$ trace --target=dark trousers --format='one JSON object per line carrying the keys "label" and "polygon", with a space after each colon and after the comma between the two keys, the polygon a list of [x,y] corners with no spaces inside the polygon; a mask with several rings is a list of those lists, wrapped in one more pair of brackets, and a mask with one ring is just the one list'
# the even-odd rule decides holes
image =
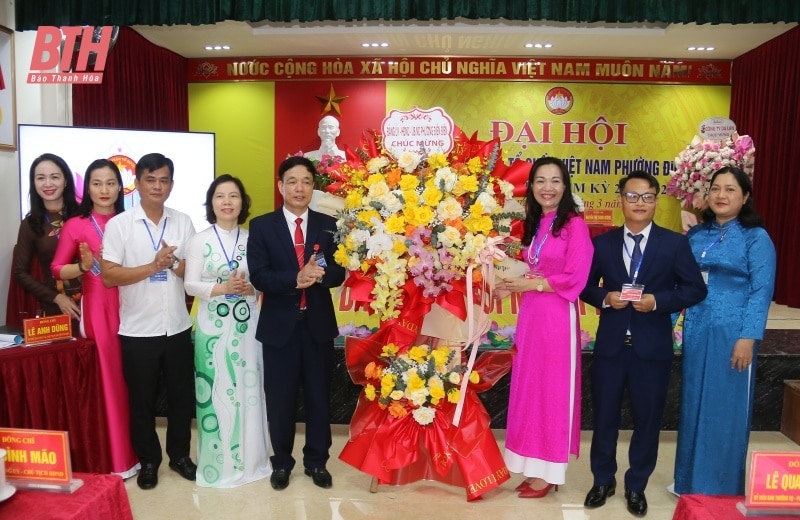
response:
{"label": "dark trousers", "polygon": [[590,455],[590,463],[595,485],[610,485],[617,471],[616,451],[624,393],[628,389],[634,425],[628,453],[630,469],[625,473],[625,488],[632,491],[642,492],[646,487],[650,476],[655,468],[658,452],[659,436],[665,405],[670,373],[671,360],[651,360],[638,358],[632,346],[626,346],[621,354],[615,357],[594,356],[592,363],[592,399],[594,414],[594,427]]}
{"label": "dark trousers", "polygon": [[131,422],[130,426],[133,449],[142,463],[160,463],[162,459],[162,450],[155,428],[156,404],[160,374],[163,370],[166,386],[168,411],[167,416],[166,451],[170,460],[175,461],[190,454],[191,423],[195,407],[193,346],[191,340],[191,328],[172,336],[143,337],[121,336],[123,371],[128,389]]}
{"label": "dark trousers", "polygon": [[332,342],[316,343],[310,336],[308,327],[314,325],[303,319],[296,322],[289,342],[281,347],[267,346],[263,348],[266,402],[270,439],[274,451],[270,461],[274,469],[285,469],[291,471],[296,463],[292,455],[296,430],[297,396],[302,384],[306,419],[306,438],[303,450],[303,465],[308,468],[324,467],[329,457],[329,449],[331,445],[330,408],[331,363],[333,346]]}

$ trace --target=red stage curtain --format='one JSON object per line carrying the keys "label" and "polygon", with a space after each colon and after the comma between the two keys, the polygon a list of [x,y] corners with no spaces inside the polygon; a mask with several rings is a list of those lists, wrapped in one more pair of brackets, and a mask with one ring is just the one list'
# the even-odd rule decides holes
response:
{"label": "red stage curtain", "polygon": [[121,26],[116,44],[108,56],[103,79],[101,85],[73,85],[73,126],[156,130],[189,131],[188,106],[188,84],[186,70],[186,59],[170,51],[154,45],[130,28]]}
{"label": "red stage curtain", "polygon": [[777,248],[777,278],[774,300],[778,303],[800,308],[800,264],[796,258],[800,248],[800,231],[797,199],[800,192],[800,179],[795,168],[800,161],[800,96],[800,26],[795,28],[734,60],[732,78],[733,83],[730,115],[740,133],[751,135],[756,146],[754,184],[755,203]]}

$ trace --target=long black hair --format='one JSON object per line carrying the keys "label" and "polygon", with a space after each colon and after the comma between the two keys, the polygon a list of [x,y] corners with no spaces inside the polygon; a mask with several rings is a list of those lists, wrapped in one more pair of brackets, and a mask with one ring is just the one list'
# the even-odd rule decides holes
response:
{"label": "long black hair", "polygon": [[78,214],[83,217],[88,217],[91,213],[94,205],[91,199],[90,190],[92,173],[97,170],[104,168],[110,168],[115,175],[118,185],[118,195],[114,205],[114,213],[118,214],[124,211],[123,183],[120,171],[116,164],[107,159],[102,158],[94,160],[87,168],[84,177],[84,183],[82,200],[78,210]]}
{"label": "long black hair", "polygon": [[560,231],[571,217],[578,214],[577,205],[572,195],[570,178],[566,166],[562,160],[554,157],[543,157],[535,160],[528,177],[526,199],[526,217],[522,242],[525,246],[530,244],[536,232],[543,213],[542,207],[535,199],[533,192],[533,183],[537,170],[543,166],[551,164],[557,166],[561,174],[561,179],[564,186],[564,191],[557,208],[552,230],[553,236],[558,236]]}
{"label": "long black hair", "polygon": [[[713,185],[714,181],[718,175],[728,173],[732,174],[742,191],[743,197],[747,195],[747,199],[744,203],[737,217],[740,224],[745,228],[764,227],[763,220],[756,210],[754,205],[754,201],[752,183],[749,176],[741,169],[736,167],[726,166],[714,172],[710,180],[710,185]],[[716,217],[710,207],[703,211],[702,217],[704,222],[710,223],[714,221]]]}
{"label": "long black hair", "polygon": [[63,219],[65,220],[77,214],[78,208],[74,179],[69,167],[64,159],[54,154],[48,153],[44,153],[38,157],[32,162],[29,173],[29,188],[30,210],[26,216],[29,222],[31,228],[38,237],[44,234],[44,222],[47,211],[44,204],[44,201],[37,191],[35,184],[35,171],[37,166],[41,163],[47,161],[53,162],[61,172],[65,180],[65,186],[62,194],[63,204]]}

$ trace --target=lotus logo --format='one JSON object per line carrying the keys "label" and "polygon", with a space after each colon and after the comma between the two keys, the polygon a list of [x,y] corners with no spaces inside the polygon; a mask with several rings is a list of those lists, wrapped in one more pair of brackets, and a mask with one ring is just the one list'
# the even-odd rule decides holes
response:
{"label": "lotus logo", "polygon": [[572,108],[574,99],[573,95],[570,90],[563,87],[554,87],[545,94],[545,105],[550,112],[556,115],[562,115],[567,113]]}

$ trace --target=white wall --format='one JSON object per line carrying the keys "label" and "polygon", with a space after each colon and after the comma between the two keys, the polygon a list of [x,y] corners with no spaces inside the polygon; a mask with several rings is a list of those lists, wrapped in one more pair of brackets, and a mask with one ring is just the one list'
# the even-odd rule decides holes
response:
{"label": "white wall", "polygon": [[[64,85],[28,85],[26,81],[35,37],[35,31],[27,31],[14,33],[16,117],[17,124],[71,125],[71,87]],[[0,324],[5,324],[9,280],[12,262],[12,252],[16,241],[20,211],[19,192],[19,169],[17,151],[0,150],[0,222],[4,223],[0,228]],[[10,28],[14,27],[14,3],[7,0],[0,2],[0,25]],[[23,165],[24,174],[27,175],[29,165]]]}

